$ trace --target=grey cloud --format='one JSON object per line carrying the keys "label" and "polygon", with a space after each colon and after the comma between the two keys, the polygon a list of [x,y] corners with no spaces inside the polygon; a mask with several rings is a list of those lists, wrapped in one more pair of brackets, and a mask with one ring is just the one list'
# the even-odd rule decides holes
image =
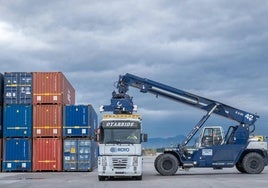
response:
{"label": "grey cloud", "polygon": [[[93,103],[97,110],[99,105],[110,103],[111,92],[115,89],[113,85],[119,75],[127,72],[151,79],[241,108],[260,112],[263,117],[263,121],[268,120],[265,115],[268,111],[267,92],[268,27],[267,23],[268,5],[267,1],[258,0],[254,1],[246,0],[233,2],[224,0],[216,1],[210,0],[192,1],[135,0],[131,1],[115,0],[110,1],[94,0],[40,1],[32,0],[0,1],[0,59],[2,72],[9,71],[60,71],[64,72],[76,89],[78,103]],[[146,123],[155,122],[150,114],[167,110],[163,115],[170,123],[191,115],[191,110],[186,110],[188,115],[168,116],[169,112],[185,110],[184,106],[165,99],[156,99],[149,94],[142,94],[131,88],[130,95],[134,96],[134,101],[142,108],[145,115]],[[200,114],[193,113],[196,118]],[[182,120],[187,123],[186,118]],[[175,132],[170,131],[169,135]]]}

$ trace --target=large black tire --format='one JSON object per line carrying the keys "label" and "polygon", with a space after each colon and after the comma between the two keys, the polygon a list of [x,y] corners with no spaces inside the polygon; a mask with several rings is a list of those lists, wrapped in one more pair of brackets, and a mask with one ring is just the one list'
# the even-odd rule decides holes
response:
{"label": "large black tire", "polygon": [[177,172],[178,168],[178,164],[179,164],[178,160],[174,155],[170,154],[164,154],[160,156],[156,162],[156,168],[159,173],[164,176],[169,176],[173,175]]}
{"label": "large black tire", "polygon": [[241,163],[239,161],[236,165],[237,170],[242,173],[246,173],[246,172]]}
{"label": "large black tire", "polygon": [[158,155],[155,160],[154,163],[155,170],[159,173],[157,166],[157,163],[159,159],[163,154],[163,153],[159,155]]}
{"label": "large black tire", "polygon": [[262,172],[265,166],[264,159],[259,153],[253,152],[251,153],[247,153],[249,154],[245,155],[242,161],[242,166],[246,173],[251,174],[258,174]]}

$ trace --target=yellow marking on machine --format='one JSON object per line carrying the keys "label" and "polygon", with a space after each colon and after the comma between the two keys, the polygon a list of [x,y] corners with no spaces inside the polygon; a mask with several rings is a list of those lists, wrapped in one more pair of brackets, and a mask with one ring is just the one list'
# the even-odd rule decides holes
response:
{"label": "yellow marking on machine", "polygon": [[104,114],[103,117],[103,119],[113,119],[111,118],[118,119],[126,119],[124,118],[129,119],[141,119],[141,115],[135,114]]}

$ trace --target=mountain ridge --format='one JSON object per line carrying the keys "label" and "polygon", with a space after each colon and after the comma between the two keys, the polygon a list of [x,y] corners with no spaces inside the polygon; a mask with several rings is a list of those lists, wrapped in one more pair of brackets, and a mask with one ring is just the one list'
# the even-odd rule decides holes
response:
{"label": "mountain ridge", "polygon": [[147,149],[155,149],[160,148],[173,147],[177,147],[186,137],[183,135],[175,135],[177,136],[164,138],[158,137],[152,138],[148,138],[148,142],[143,143],[143,147]]}

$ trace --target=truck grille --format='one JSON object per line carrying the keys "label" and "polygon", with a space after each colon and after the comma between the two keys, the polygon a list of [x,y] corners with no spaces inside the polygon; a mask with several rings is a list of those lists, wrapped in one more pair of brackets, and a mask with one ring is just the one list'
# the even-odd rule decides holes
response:
{"label": "truck grille", "polygon": [[123,169],[127,167],[128,160],[126,159],[128,158],[114,158],[112,159],[113,167],[116,169]]}

